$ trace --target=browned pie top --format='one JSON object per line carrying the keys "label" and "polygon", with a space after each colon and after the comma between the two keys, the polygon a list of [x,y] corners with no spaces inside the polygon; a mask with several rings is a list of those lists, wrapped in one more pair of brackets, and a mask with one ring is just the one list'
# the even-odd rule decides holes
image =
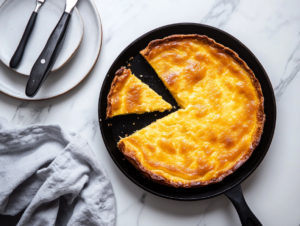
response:
{"label": "browned pie top", "polygon": [[145,84],[135,76],[132,74],[130,69],[126,69],[123,67],[117,71],[114,80],[113,80],[109,94],[107,98],[108,102],[107,111],[107,117],[112,117],[117,115],[130,114],[134,113],[141,114],[147,112],[158,111],[162,111],[167,110],[172,108],[172,106],[163,100],[162,97],[152,90],[149,86]]}
{"label": "browned pie top", "polygon": [[178,187],[184,187],[201,186],[220,181],[241,166],[250,156],[258,144],[262,133],[265,119],[263,104],[263,97],[260,85],[254,74],[244,61],[233,51],[205,36],[195,35],[175,35],[159,40],[152,41],[141,53],[154,69],[176,100],[182,109],[161,119],[125,138],[121,139],[118,146],[129,160],[145,175],[160,183]]}

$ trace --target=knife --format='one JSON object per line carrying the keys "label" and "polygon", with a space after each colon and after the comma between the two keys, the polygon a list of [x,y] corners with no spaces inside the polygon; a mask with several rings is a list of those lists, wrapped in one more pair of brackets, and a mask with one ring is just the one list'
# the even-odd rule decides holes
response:
{"label": "knife", "polygon": [[55,28],[52,32],[43,50],[33,66],[30,73],[29,79],[28,79],[25,92],[28,97],[34,97],[37,93],[42,84],[45,80],[53,67],[63,44],[64,39],[71,15],[72,11],[76,5],[78,0],[67,0],[65,10],[63,14]]}
{"label": "knife", "polygon": [[34,27],[38,12],[40,8],[43,4],[46,1],[44,0],[37,0],[37,2],[36,9],[33,11],[29,20],[26,27],[20,42],[12,58],[11,58],[9,66],[14,69],[18,67],[22,59],[27,43]]}

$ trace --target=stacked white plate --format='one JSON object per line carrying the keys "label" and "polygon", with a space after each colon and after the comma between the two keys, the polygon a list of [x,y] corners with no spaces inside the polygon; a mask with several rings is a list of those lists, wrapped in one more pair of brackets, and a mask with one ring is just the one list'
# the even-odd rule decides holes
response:
{"label": "stacked white plate", "polygon": [[29,19],[36,5],[36,0],[0,0],[0,80],[0,91],[8,95],[19,99],[30,100],[38,100],[49,99],[63,94],[69,91],[78,85],[89,73],[95,65],[100,53],[102,41],[102,30],[100,16],[94,3],[93,0],[78,1],[77,5],[72,14],[63,46],[57,59],[52,71],[49,75],[37,94],[34,98],[30,98],[25,95],[25,89],[29,74],[33,65],[46,44],[51,33],[54,29],[64,11],[65,5],[65,0],[46,0],[38,14],[35,25],[29,40],[22,60],[19,67],[15,70],[9,68],[9,62],[15,51],[20,41]]}

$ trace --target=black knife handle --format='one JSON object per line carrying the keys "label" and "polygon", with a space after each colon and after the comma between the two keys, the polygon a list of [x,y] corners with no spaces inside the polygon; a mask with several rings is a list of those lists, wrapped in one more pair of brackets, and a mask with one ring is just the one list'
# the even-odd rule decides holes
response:
{"label": "black knife handle", "polygon": [[34,12],[33,12],[28,22],[25,30],[22,37],[20,42],[12,58],[11,58],[9,66],[14,69],[18,67],[22,59],[27,43],[34,27],[38,13]]}
{"label": "black knife handle", "polygon": [[230,199],[238,213],[242,226],[263,226],[253,213],[248,206],[244,198],[240,185],[237,185],[237,186],[233,188],[226,192],[225,193],[226,196]]}
{"label": "black knife handle", "polygon": [[53,31],[46,44],[46,45],[35,63],[32,69],[27,83],[25,92],[28,97],[34,97],[52,69],[54,65],[63,43],[71,14],[64,12],[60,20]]}

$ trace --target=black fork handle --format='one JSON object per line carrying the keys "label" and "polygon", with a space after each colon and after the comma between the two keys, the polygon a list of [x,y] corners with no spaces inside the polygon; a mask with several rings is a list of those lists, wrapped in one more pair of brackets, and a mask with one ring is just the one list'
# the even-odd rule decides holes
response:
{"label": "black fork handle", "polygon": [[225,195],[230,199],[238,213],[240,219],[242,224],[242,226],[263,226],[253,213],[248,206],[244,198],[241,187],[240,185],[239,185],[235,187],[226,192]]}
{"label": "black fork handle", "polygon": [[20,42],[12,58],[11,58],[9,66],[14,69],[18,67],[21,61],[29,39],[35,24],[38,13],[37,12],[33,12],[28,22],[22,37]]}

